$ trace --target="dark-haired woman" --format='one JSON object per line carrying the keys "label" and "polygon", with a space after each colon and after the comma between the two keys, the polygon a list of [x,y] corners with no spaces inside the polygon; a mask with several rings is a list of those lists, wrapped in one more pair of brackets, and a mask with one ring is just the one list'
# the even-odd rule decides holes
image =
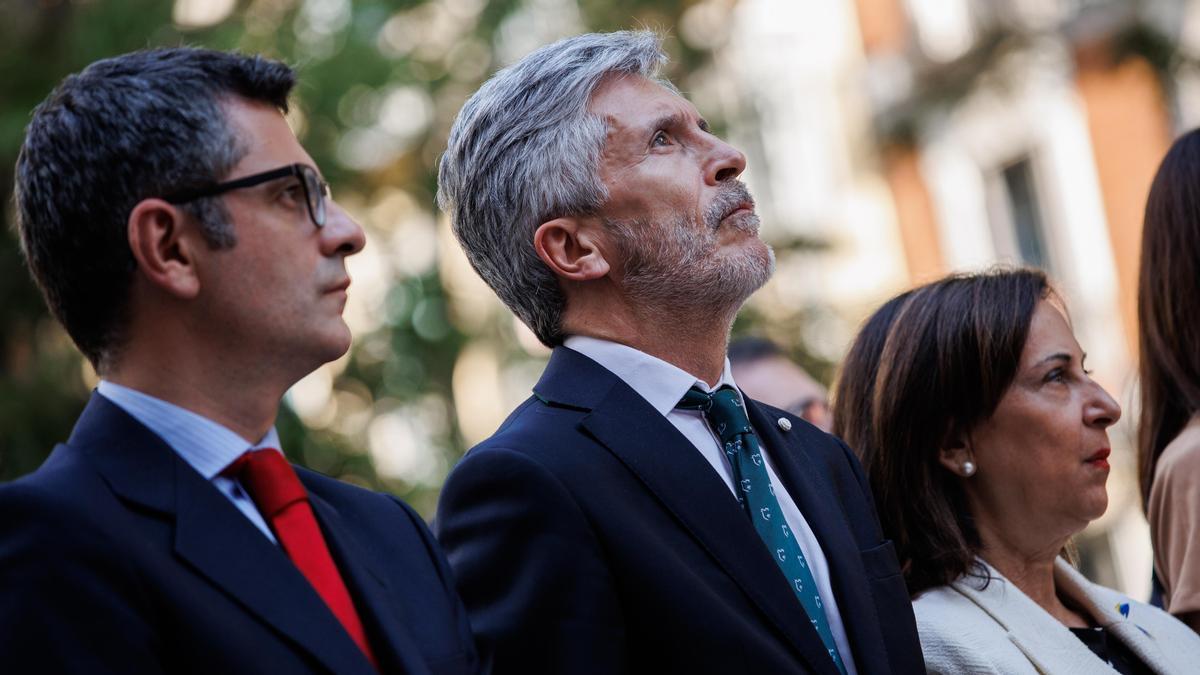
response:
{"label": "dark-haired woman", "polygon": [[887,535],[895,541],[914,606],[927,667],[935,673],[1194,673],[1200,661],[1200,637],[1166,613],[1089,582],[1060,555],[1071,537],[1106,510],[1109,443],[1106,430],[1121,416],[1117,403],[1090,377],[1062,306],[1039,271],[1018,270],[950,277],[914,290],[891,324],[872,391],[871,427],[876,448],[866,463]]}
{"label": "dark-haired woman", "polygon": [[831,433],[843,439],[864,464],[873,453],[875,446],[869,421],[871,417],[873,387],[887,335],[896,316],[908,298],[910,292],[905,292],[890,299],[876,310],[863,324],[840,366],[835,387],[835,401],[833,407],[833,421]]}
{"label": "dark-haired woman", "polygon": [[1200,288],[1200,131],[1193,131],[1178,139],[1164,158],[1152,185],[1145,213],[1138,294],[1140,350],[1141,414],[1138,439],[1139,476],[1152,536],[1156,574],[1163,587],[1164,608],[1200,632],[1200,413],[1200,302],[1196,295]]}

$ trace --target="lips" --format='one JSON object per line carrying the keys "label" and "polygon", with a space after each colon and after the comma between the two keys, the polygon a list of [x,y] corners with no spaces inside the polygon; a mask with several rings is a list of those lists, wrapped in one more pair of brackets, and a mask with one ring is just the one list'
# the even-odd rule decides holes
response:
{"label": "lips", "polygon": [[743,201],[736,204],[721,217],[721,221],[741,212],[753,212],[754,208],[754,203],[751,201]]}
{"label": "lips", "polygon": [[1089,464],[1097,468],[1108,469],[1110,466],[1107,460],[1111,453],[1110,448],[1102,448],[1086,459],[1085,463]]}
{"label": "lips", "polygon": [[339,282],[329,286],[325,289],[325,293],[333,293],[346,291],[352,282],[348,276]]}
{"label": "lips", "polygon": [[[705,210],[702,218],[711,231],[716,232],[726,220],[735,215],[753,215],[755,203],[746,186],[739,181],[733,181],[722,185],[720,190]],[[744,217],[736,224],[743,225]]]}

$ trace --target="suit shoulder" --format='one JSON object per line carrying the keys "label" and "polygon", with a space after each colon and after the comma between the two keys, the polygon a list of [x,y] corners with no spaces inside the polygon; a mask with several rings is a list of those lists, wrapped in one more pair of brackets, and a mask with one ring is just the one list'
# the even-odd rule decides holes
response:
{"label": "suit shoulder", "polygon": [[535,397],[531,397],[515,410],[495,433],[470,449],[459,464],[470,461],[479,456],[490,455],[498,451],[504,454],[522,455],[549,468],[561,461],[571,459],[570,449],[595,443],[585,434],[580,432],[579,423],[587,415],[586,411],[548,404]]}
{"label": "suit shoulder", "polygon": [[474,447],[463,457],[449,474],[443,492],[468,484],[492,485],[507,484],[539,484],[542,491],[549,489],[552,493],[568,492],[562,482],[562,477],[554,465],[553,458],[540,451],[543,445],[522,443],[523,438],[510,436],[502,438],[493,437]]}
{"label": "suit shoulder", "polygon": [[788,411],[749,397],[745,397],[754,405],[760,408],[764,414],[773,419],[785,419],[791,424],[791,428],[805,434],[807,429],[817,433],[825,434],[809,422]]}
{"label": "suit shoulder", "polygon": [[913,610],[922,644],[931,643],[955,643],[962,627],[977,626],[984,621],[991,624],[998,630],[1002,631],[979,606],[950,586],[938,586],[922,592],[913,602]]}
{"label": "suit shoulder", "polygon": [[39,472],[0,487],[0,586],[13,579],[37,580],[33,587],[43,583],[65,583],[64,574],[121,579],[131,587],[137,585],[128,557],[121,554],[123,532],[122,525],[127,517],[120,503],[98,476],[81,472],[77,475],[68,475],[59,471],[44,473]]}
{"label": "suit shoulder", "polygon": [[926,590],[913,601],[913,609],[921,642],[928,652],[928,646],[939,646],[944,649],[959,649],[986,650],[997,645],[1011,646],[1007,630],[993,619],[991,615],[969,598],[958,591],[953,586],[945,585]]}
{"label": "suit shoulder", "polygon": [[292,465],[308,490],[325,498],[380,500],[386,499],[386,495],[362,486],[347,482],[312,469],[299,465]]}
{"label": "suit shoulder", "polygon": [[0,518],[10,527],[35,524],[39,521],[52,521],[59,518],[68,518],[85,509],[85,505],[78,503],[75,493],[62,491],[55,483],[61,483],[61,477],[52,477],[34,472],[7,484],[0,485]]}
{"label": "suit shoulder", "polygon": [[539,435],[556,429],[573,430],[578,421],[588,414],[587,410],[550,403],[536,396],[530,396],[510,414],[493,435],[479,445],[520,439],[529,440],[536,439]]}
{"label": "suit shoulder", "polygon": [[798,438],[801,444],[809,451],[816,451],[828,454],[839,460],[848,454],[853,455],[845,444],[838,438],[818,428],[811,423],[785,410],[751,399],[752,403],[758,406],[767,417],[782,427],[783,422],[787,422],[787,433]]}
{"label": "suit shoulder", "polygon": [[91,520],[102,500],[108,501],[113,499],[102,477],[74,450],[60,444],[40,468],[7,484],[0,484],[0,521],[6,521],[10,527],[29,526],[62,520],[73,524],[71,531],[78,531],[80,522]]}
{"label": "suit shoulder", "polygon": [[531,412],[536,409],[546,407],[547,404],[536,396],[530,396],[512,411],[501,424],[493,435],[499,435],[511,430],[515,426],[518,430],[529,421]]}
{"label": "suit shoulder", "polygon": [[433,574],[440,580],[439,585],[448,587],[444,557],[436,545],[429,525],[412,507],[394,495],[377,492],[332,478],[307,469],[297,469],[311,494],[324,500],[338,512],[342,526],[350,533],[366,553],[393,571],[402,571],[407,576]]}
{"label": "suit shoulder", "polygon": [[304,467],[297,467],[297,473],[301,475],[303,482],[310,492],[326,500],[341,510],[348,510],[353,514],[362,514],[369,517],[380,517],[386,515],[397,517],[402,516],[419,529],[425,529],[424,522],[413,508],[395,496],[343,481]]}
{"label": "suit shoulder", "polygon": [[852,477],[860,490],[868,491],[865,476],[857,456],[841,439],[821,430],[810,423],[786,411],[752,399],[752,404],[757,405],[765,415],[783,430],[782,422],[787,421],[785,436],[789,439],[791,449],[805,452],[811,460],[826,468],[835,476]]}
{"label": "suit shoulder", "polygon": [[1025,659],[1008,638],[1008,632],[976,604],[950,586],[941,586],[924,591],[912,604],[923,654],[929,673],[993,673],[1000,672],[995,659],[1015,658],[1019,662]]}
{"label": "suit shoulder", "polygon": [[469,529],[479,526],[480,518],[495,523],[496,519],[522,522],[521,528],[545,532],[558,532],[572,538],[589,529],[586,516],[571,485],[572,481],[586,479],[583,471],[551,465],[536,455],[497,445],[475,447],[449,474],[441,492],[435,529],[440,540],[447,543],[447,532],[462,527]]}
{"label": "suit shoulder", "polygon": [[927,589],[915,598],[913,602],[914,613],[917,618],[918,622],[925,621],[932,626],[946,620],[953,621],[964,616],[973,616],[982,611],[975,603],[948,584]]}

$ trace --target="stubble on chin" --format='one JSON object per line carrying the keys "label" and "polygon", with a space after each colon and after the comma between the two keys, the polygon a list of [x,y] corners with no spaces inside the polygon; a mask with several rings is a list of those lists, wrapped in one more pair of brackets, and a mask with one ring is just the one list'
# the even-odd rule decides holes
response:
{"label": "stubble on chin", "polygon": [[[735,204],[749,198],[743,186],[741,192],[733,191],[723,200],[719,199],[705,211],[703,227],[682,216],[664,224],[642,219],[604,221],[606,226],[616,233],[622,260],[623,273],[621,283],[628,297],[644,309],[673,313],[683,310],[705,311],[718,315],[735,312],[751,294],[763,286],[773,273],[775,260],[772,248],[758,238],[759,218],[752,212],[723,222],[721,218]],[[747,239],[732,247],[721,247],[718,230],[723,226],[740,229]]]}

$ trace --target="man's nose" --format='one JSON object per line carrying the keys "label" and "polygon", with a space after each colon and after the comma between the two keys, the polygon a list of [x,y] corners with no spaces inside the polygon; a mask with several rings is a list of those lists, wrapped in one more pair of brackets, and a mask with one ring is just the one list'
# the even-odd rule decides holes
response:
{"label": "man's nose", "polygon": [[325,255],[330,256],[339,254],[346,256],[352,255],[362,250],[365,245],[365,234],[362,228],[347,212],[330,199],[327,203],[327,221],[321,231],[322,251]]}

